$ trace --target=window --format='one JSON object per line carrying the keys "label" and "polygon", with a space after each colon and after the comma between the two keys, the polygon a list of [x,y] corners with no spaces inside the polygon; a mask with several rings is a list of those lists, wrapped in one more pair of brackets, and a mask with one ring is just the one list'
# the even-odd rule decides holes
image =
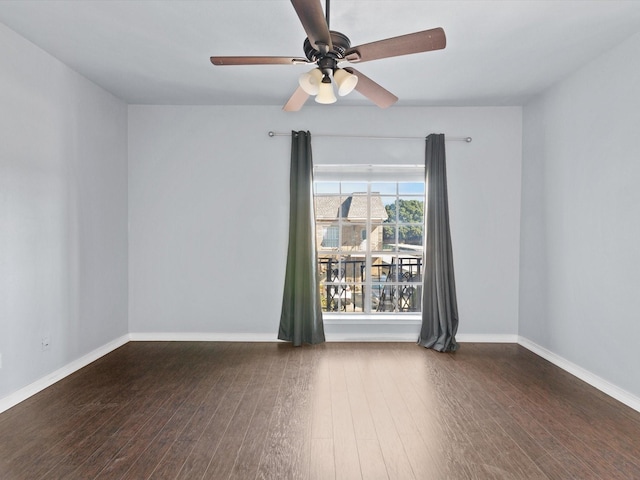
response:
{"label": "window", "polygon": [[323,235],[321,246],[325,248],[337,248],[339,245],[339,227],[334,225],[322,227]]}
{"label": "window", "polygon": [[318,270],[321,277],[320,286],[323,311],[337,313],[370,314],[421,312],[425,185],[423,180],[394,180],[391,174],[389,179],[343,180],[325,180],[316,175],[314,186],[316,221],[316,230],[318,237]]}

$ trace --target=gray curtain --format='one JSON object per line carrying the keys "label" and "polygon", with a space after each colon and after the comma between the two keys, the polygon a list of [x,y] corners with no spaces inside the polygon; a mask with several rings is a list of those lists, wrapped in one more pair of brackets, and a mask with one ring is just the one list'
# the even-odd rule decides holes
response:
{"label": "gray curtain", "polygon": [[450,352],[459,349],[455,337],[458,326],[458,314],[449,221],[445,149],[445,136],[441,134],[430,134],[426,140],[426,151],[425,166],[427,195],[426,228],[426,242],[422,310],[422,325],[418,344],[442,352]]}
{"label": "gray curtain", "polygon": [[307,132],[292,132],[290,179],[290,199],[289,240],[286,273],[278,338],[290,342],[297,347],[304,343],[315,344],[325,342],[318,282],[313,191],[313,170],[311,146],[311,134]]}

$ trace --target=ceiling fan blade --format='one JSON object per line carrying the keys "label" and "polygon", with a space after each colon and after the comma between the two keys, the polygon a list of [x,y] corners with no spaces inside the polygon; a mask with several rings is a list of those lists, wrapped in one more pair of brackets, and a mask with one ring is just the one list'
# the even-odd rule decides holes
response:
{"label": "ceiling fan blade", "polygon": [[[311,45],[321,52],[325,53],[333,48],[330,33],[320,0],[290,0],[303,26]],[[323,52],[324,48],[328,49]]]}
{"label": "ceiling fan blade", "polygon": [[382,40],[349,48],[345,53],[345,59],[351,62],[361,62],[404,55],[424,52],[446,48],[446,37],[443,29],[438,27],[433,29],[423,31]]}
{"label": "ceiling fan blade", "polygon": [[291,112],[300,110],[308,98],[310,96],[299,86],[284,106],[283,109],[285,111]]}
{"label": "ceiling fan blade", "polygon": [[381,108],[386,108],[392,105],[398,101],[398,97],[393,94],[360,72],[351,67],[347,67],[343,69],[357,76],[358,80],[355,89],[374,103]]}
{"label": "ceiling fan blade", "polygon": [[301,58],[266,56],[213,56],[209,58],[213,64],[218,66],[233,65],[264,65],[287,64],[291,65],[296,64],[306,64],[310,63],[307,59]]}

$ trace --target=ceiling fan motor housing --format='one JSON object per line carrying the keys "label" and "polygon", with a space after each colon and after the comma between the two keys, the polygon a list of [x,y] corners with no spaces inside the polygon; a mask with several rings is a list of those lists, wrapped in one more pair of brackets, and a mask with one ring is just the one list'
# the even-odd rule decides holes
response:
{"label": "ceiling fan motor housing", "polygon": [[305,39],[303,46],[304,52],[307,59],[312,62],[316,62],[325,57],[330,57],[337,61],[344,58],[345,52],[350,48],[351,44],[349,38],[345,35],[336,31],[330,31],[332,46],[333,48],[326,53],[322,53],[320,49],[316,46],[312,45],[308,38]]}

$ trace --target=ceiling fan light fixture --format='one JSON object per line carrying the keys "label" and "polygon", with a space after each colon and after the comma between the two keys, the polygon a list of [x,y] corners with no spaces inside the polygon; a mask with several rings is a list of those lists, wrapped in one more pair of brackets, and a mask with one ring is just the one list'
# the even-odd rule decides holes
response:
{"label": "ceiling fan light fixture", "polygon": [[319,86],[319,91],[315,99],[316,102],[322,104],[329,104],[336,103],[337,99],[334,93],[333,86],[330,80],[326,83],[323,79]]}
{"label": "ceiling fan light fixture", "polygon": [[323,78],[323,74],[320,69],[316,68],[308,72],[302,74],[299,78],[299,85],[307,94],[312,95],[317,95],[319,91],[319,86]]}
{"label": "ceiling fan light fixture", "polygon": [[334,72],[334,78],[338,86],[338,93],[340,96],[344,96],[352,92],[356,86],[359,78],[355,75],[350,73],[343,69],[338,68]]}

